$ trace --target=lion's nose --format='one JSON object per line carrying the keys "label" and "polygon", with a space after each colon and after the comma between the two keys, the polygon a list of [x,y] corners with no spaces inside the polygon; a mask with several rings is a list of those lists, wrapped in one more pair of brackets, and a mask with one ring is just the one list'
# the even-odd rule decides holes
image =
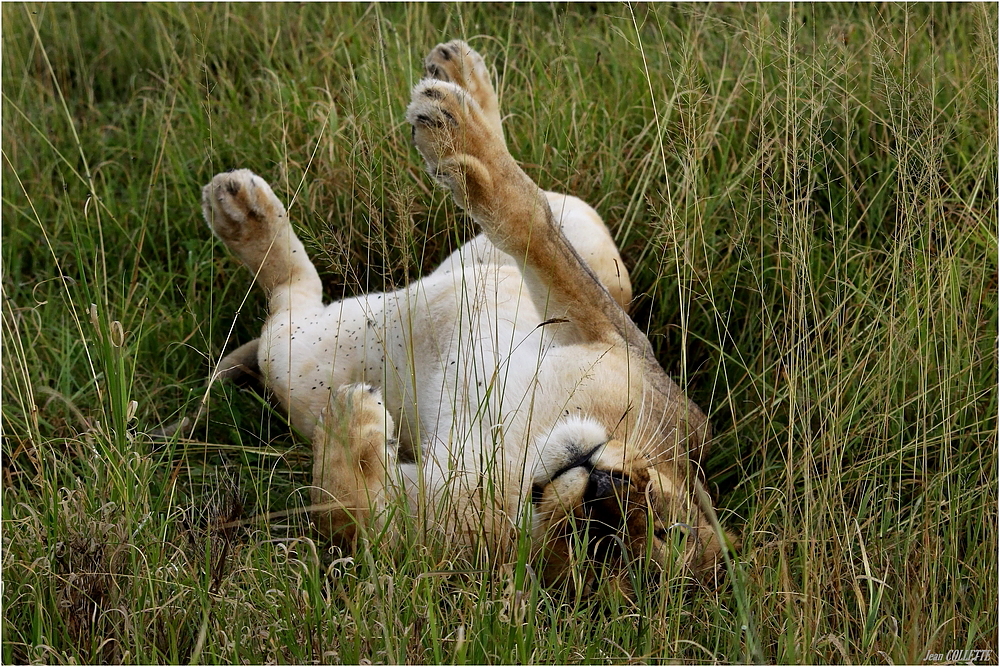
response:
{"label": "lion's nose", "polygon": [[591,503],[602,500],[622,496],[629,483],[628,475],[614,471],[608,471],[594,468],[590,473],[588,483],[583,496],[584,503]]}

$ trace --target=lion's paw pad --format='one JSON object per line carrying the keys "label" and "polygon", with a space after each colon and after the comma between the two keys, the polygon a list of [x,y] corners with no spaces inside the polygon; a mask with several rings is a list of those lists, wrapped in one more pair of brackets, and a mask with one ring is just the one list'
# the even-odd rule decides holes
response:
{"label": "lion's paw pad", "polygon": [[433,172],[439,162],[452,156],[466,153],[476,156],[489,152],[491,148],[489,144],[495,140],[481,109],[474,99],[457,84],[431,79],[424,79],[413,90],[411,103],[407,110],[406,118],[413,127],[414,142]]}
{"label": "lion's paw pad", "polygon": [[411,103],[407,110],[407,119],[413,126],[439,130],[451,128],[456,129],[463,125],[466,118],[471,112],[471,105],[476,104],[461,87],[456,84],[432,79],[424,79],[414,88]]}
{"label": "lion's paw pad", "polygon": [[475,95],[482,89],[493,93],[488,70],[482,57],[466,43],[460,40],[454,40],[434,47],[426,57],[424,63],[427,76],[436,79],[455,83]]}
{"label": "lion's paw pad", "polygon": [[245,243],[256,235],[264,233],[284,218],[286,211],[266,181],[246,168],[218,174],[202,190],[202,208],[206,220],[217,235],[228,243]]}

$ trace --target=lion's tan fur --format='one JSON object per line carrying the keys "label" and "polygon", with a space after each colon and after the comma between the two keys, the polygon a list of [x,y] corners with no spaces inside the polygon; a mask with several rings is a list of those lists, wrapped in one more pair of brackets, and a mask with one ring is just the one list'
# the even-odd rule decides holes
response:
{"label": "lion's tan fur", "polygon": [[[395,498],[403,499],[423,521],[465,542],[503,544],[515,534],[526,508],[530,508],[537,547],[548,552],[552,579],[568,564],[570,519],[590,520],[618,504],[628,541],[645,543],[647,529],[681,525],[701,529],[690,550],[699,566],[715,560],[720,544],[694,499],[691,461],[699,458],[708,436],[706,418],[662,371],[644,335],[626,314],[632,285],[610,234],[597,213],[576,197],[544,192],[521,170],[506,148],[497,99],[482,59],[462,41],[436,46],[424,62],[431,77],[415,86],[407,113],[415,143],[431,172],[478,223],[484,233],[458,250],[435,271],[404,289],[323,305],[319,279],[276,196],[262,179],[245,170],[218,175],[204,190],[203,207],[210,226],[251,270],[269,296],[269,312],[256,353],[265,382],[288,412],[293,426],[312,437],[315,453],[313,495],[316,524],[329,535],[381,520],[380,510]],[[593,490],[614,481],[614,494],[595,497]]]}

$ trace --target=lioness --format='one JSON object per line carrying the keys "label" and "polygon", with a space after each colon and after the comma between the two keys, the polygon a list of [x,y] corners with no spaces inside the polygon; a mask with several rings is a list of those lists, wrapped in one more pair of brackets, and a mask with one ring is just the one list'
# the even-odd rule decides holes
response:
{"label": "lioness", "polygon": [[437,45],[425,59],[426,77],[415,86],[406,118],[429,171],[481,227],[483,233],[456,251],[428,276],[396,292],[366,294],[324,306],[320,278],[291,227],[285,209],[264,180],[245,169],[219,174],[203,189],[202,212],[213,230],[250,270],[269,298],[269,313],[260,338],[224,359],[220,369],[254,365],[298,431],[311,435],[314,451],[311,517],[325,535],[351,536],[360,524],[399,529],[400,519],[385,508],[405,505],[421,527],[443,532],[451,541],[499,548],[527,527],[548,583],[563,578],[580,557],[618,563],[645,554],[655,561],[679,557],[695,571],[712,567],[721,553],[720,539],[703,512],[705,494],[690,466],[703,455],[710,430],[706,418],[661,369],[646,338],[625,312],[632,295],[629,277],[607,228],[594,210],[576,197],[542,191],[518,166],[506,147],[497,98],[483,59],[463,41]]}

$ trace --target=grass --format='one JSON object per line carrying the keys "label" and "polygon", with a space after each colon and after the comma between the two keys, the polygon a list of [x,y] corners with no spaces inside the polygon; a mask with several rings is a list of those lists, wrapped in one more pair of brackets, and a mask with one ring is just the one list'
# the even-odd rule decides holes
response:
{"label": "grass", "polygon": [[[3,177],[3,659],[5,663],[168,662],[804,662],[912,663],[959,648],[997,652],[997,8],[986,4],[908,5],[80,5],[3,4]],[[189,439],[155,442],[148,433],[196,410],[228,335],[243,343],[256,335],[265,311],[248,275],[209,235],[198,210],[199,188],[221,169],[249,166],[275,185],[333,297],[402,285],[429,270],[475,230],[421,170],[402,116],[426,50],[457,35],[467,37],[496,68],[510,149],[542,187],[581,195],[609,221],[639,294],[633,311],[668,371],[711,416],[717,441],[705,469],[723,523],[743,537],[738,561],[715,589],[667,577],[633,602],[610,592],[585,601],[536,585],[529,562],[452,558],[438,545],[411,541],[389,554],[374,540],[348,555],[315,542],[303,515],[222,529],[226,520],[306,505],[310,450],[259,397],[226,386],[212,389],[208,424]]]}

